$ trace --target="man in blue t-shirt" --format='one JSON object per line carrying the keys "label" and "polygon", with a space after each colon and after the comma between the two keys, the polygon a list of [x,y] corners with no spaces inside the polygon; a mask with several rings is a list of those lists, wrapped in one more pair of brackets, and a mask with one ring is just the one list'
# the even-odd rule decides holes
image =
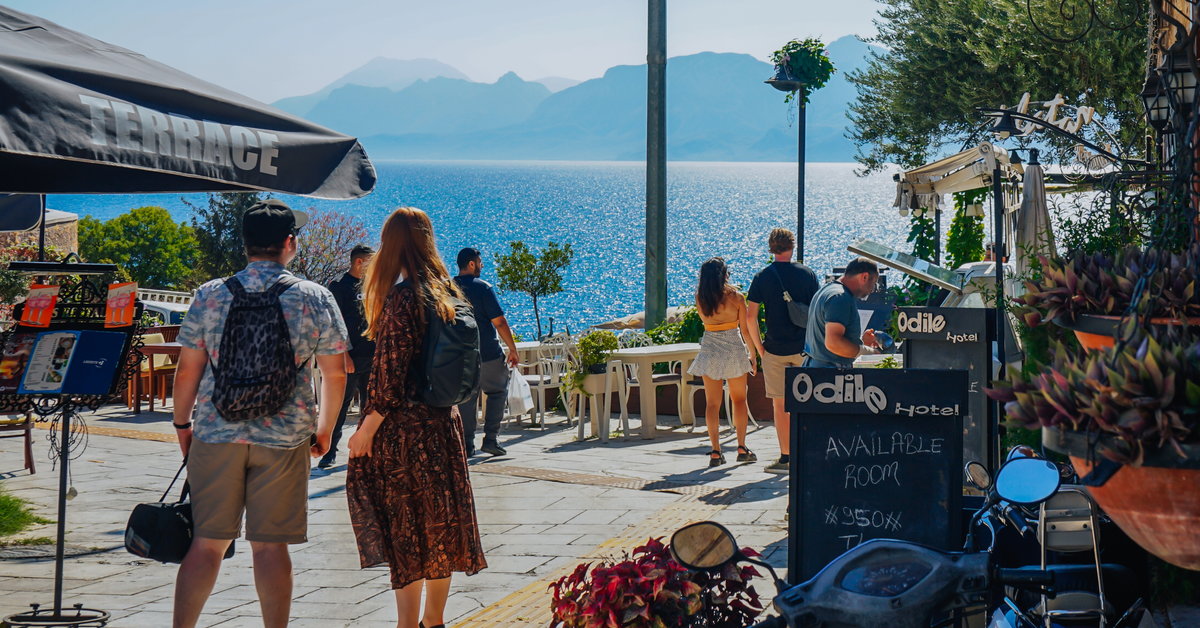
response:
{"label": "man in blue t-shirt", "polygon": [[[506,405],[509,368],[518,365],[518,356],[512,333],[492,286],[479,278],[482,267],[482,256],[476,248],[464,248],[457,255],[459,274],[454,278],[471,303],[479,330],[481,359],[480,390],[486,396],[484,414],[484,437],[481,450],[495,457],[508,453],[498,444],[498,433]],[[467,456],[475,455],[474,436],[477,423],[477,395],[458,406],[462,420]],[[501,349],[498,339],[503,339],[508,349],[507,360]]]}
{"label": "man in blue t-shirt", "polygon": [[806,367],[850,368],[859,355],[873,353],[872,348],[877,347],[874,330],[861,331],[861,324],[856,301],[870,295],[875,289],[879,276],[879,270],[875,263],[860,257],[849,263],[841,278],[822,287],[813,298],[810,307],[806,336]]}

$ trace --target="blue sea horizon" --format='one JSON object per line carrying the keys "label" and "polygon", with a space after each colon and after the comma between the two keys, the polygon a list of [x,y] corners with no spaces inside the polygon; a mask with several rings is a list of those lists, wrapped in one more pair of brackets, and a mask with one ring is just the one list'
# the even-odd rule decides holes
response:
{"label": "blue sea horizon", "polygon": [[[385,218],[398,206],[418,206],[432,217],[441,254],[450,267],[460,247],[478,247],[485,256],[484,279],[496,284],[494,257],[508,250],[508,242],[521,240],[538,249],[550,242],[570,243],[577,253],[564,275],[564,292],[540,300],[544,333],[552,316],[555,330],[583,331],[586,327],[644,309],[645,173],[643,162],[483,161],[375,161],[379,178],[375,191],[360,200],[332,201],[276,194],[293,208],[330,210],[361,216],[372,234],[377,234]],[[718,254],[730,264],[733,282],[746,289],[754,273],[770,260],[765,240],[772,227],[796,228],[796,163],[771,162],[679,162],[667,163],[668,302],[672,305],[692,304],[699,264]],[[845,247],[861,237],[902,248],[910,224],[891,207],[895,191],[891,171],[858,178],[854,163],[809,163],[806,167],[806,261],[821,277],[853,257]],[[153,194],[145,195],[55,195],[48,197],[48,207],[106,220],[147,204],[164,207],[179,221],[189,220],[192,212],[183,199],[200,206],[208,202],[205,194]],[[532,304],[522,293],[498,292],[514,330],[528,339],[536,334]]]}

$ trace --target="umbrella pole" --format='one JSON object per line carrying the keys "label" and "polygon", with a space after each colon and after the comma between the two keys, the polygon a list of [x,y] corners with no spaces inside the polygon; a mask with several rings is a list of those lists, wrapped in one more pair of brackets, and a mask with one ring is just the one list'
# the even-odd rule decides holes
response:
{"label": "umbrella pole", "polygon": [[39,256],[38,261],[45,261],[45,247],[46,215],[46,197],[44,194],[39,196],[41,208],[41,218],[39,226]]}
{"label": "umbrella pole", "polygon": [[[993,385],[995,381],[1004,377],[1007,362],[1005,352],[1005,319],[1003,271],[1004,249],[1004,203],[1002,173],[998,161],[992,173],[992,189],[994,204],[993,260],[995,271],[996,304],[995,319],[996,354],[999,364],[999,374],[990,374]],[[989,468],[993,473],[998,469],[1000,440],[999,433],[999,422],[1002,415],[1003,408],[998,401],[994,401],[995,407],[989,430],[991,441],[988,446]]]}

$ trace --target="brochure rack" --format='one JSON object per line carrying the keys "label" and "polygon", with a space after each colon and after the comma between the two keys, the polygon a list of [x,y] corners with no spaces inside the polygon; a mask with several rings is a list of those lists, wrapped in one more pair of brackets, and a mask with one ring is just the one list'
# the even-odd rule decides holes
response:
{"label": "brochure rack", "polygon": [[[15,391],[10,387],[0,394],[0,413],[32,412],[51,421],[52,456],[59,465],[59,480],[54,599],[52,609],[30,603],[31,611],[4,617],[3,622],[12,627],[104,627],[109,622],[109,613],[75,604],[71,609],[63,609],[63,588],[66,509],[69,461],[80,454],[86,442],[86,426],[80,414],[81,409],[95,410],[123,391],[130,377],[136,376],[139,368],[142,327],[140,320],[142,306],[137,302],[132,324],[114,328],[105,326],[107,290],[96,275],[116,271],[115,265],[27,262],[10,264],[9,269],[25,271],[35,275],[60,277],[59,298],[48,327],[31,327],[18,323],[0,336],[0,348],[9,353],[15,335],[43,332],[76,332],[72,334],[40,334],[36,340],[46,337],[61,344],[53,358],[57,375],[43,377],[41,381],[61,380],[58,392],[30,392],[25,381],[33,357],[17,360],[21,387]],[[87,359],[81,359],[75,342],[61,342],[64,337],[81,338],[102,331],[106,341]],[[85,363],[109,365],[101,371],[106,379],[97,383],[95,373],[74,371]],[[79,386],[67,385],[72,379],[87,384],[88,393],[78,393]],[[21,321],[22,308],[18,304],[14,319]],[[113,342],[112,334],[119,334],[119,342]],[[43,364],[42,373],[51,371]]]}

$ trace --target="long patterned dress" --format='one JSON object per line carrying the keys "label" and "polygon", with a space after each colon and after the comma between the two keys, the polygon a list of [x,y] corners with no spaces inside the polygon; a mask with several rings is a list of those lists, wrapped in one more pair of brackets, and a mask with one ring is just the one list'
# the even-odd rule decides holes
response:
{"label": "long patterned dress", "polygon": [[446,578],[453,572],[476,573],[486,567],[470,484],[460,421],[452,419],[449,408],[433,408],[415,400],[415,384],[409,376],[419,355],[425,325],[418,317],[418,297],[410,285],[397,285],[387,297],[382,313],[364,417],[373,409],[384,417],[374,438],[370,457],[350,458],[346,486],[349,509],[363,568],[388,563],[393,590],[418,580]]}

